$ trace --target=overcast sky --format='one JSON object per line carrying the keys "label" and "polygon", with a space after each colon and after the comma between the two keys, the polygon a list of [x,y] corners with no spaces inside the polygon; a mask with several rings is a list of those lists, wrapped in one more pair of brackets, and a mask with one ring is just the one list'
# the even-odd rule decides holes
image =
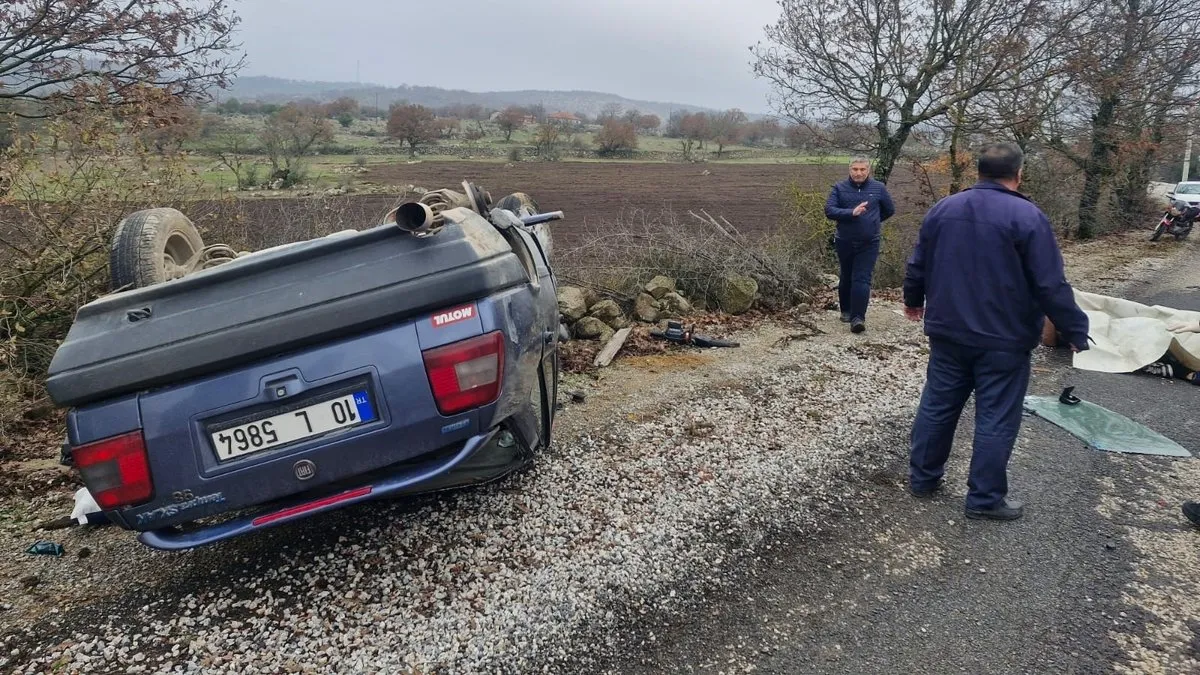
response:
{"label": "overcast sky", "polygon": [[685,103],[716,108],[739,107],[748,112],[768,112],[766,84],[752,76],[748,47],[762,39],[763,27],[778,17],[775,0],[398,0],[242,0],[234,5],[243,20],[240,37],[249,58],[244,74],[309,80],[354,81],[359,61],[361,81],[389,85],[411,84],[477,91],[528,89],[603,91],[637,99]]}

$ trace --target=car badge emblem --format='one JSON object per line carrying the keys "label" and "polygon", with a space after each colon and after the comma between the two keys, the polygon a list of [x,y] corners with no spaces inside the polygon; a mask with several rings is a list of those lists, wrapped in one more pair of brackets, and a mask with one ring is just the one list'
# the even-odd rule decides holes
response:
{"label": "car badge emblem", "polygon": [[311,460],[300,460],[294,464],[293,470],[296,478],[302,481],[308,480],[314,477],[316,473],[316,466]]}

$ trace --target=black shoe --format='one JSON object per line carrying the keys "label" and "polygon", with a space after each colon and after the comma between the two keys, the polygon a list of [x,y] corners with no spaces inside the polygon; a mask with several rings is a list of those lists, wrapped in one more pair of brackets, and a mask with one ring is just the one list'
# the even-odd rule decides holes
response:
{"label": "black shoe", "polygon": [[851,331],[854,333],[861,333],[865,331],[865,324],[864,320],[860,319],[854,319],[851,323]]}
{"label": "black shoe", "polygon": [[999,520],[1003,521],[1020,519],[1023,514],[1023,503],[1016,501],[1010,501],[1006,499],[997,506],[991,509],[977,509],[965,508],[965,516],[970,519]]}
{"label": "black shoe", "polygon": [[851,317],[849,313],[843,312],[840,317],[840,321],[843,323],[850,323]]}
{"label": "black shoe", "polygon": [[911,495],[917,498],[926,499],[931,498],[940,493],[944,484],[944,479],[939,479],[933,487],[922,489],[918,489],[910,484],[909,490]]}
{"label": "black shoe", "polygon": [[1185,517],[1193,524],[1200,527],[1200,503],[1188,501],[1190,502],[1184,502],[1181,509]]}

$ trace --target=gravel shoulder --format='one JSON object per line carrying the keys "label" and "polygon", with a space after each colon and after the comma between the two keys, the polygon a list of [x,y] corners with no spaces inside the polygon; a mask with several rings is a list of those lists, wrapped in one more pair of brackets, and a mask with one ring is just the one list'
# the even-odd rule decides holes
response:
{"label": "gravel shoulder", "polygon": [[[558,444],[529,470],[493,486],[420,499],[373,504],[180,555],[149,551],[115,528],[30,533],[30,523],[69,511],[71,488],[53,482],[45,494],[4,497],[0,535],[0,668],[18,672],[352,672],[430,672],[629,671],[669,663],[684,671],[727,672],[728,656],[703,646],[725,645],[736,596],[768,598],[770,586],[755,581],[803,576],[810,596],[782,584],[774,597],[795,626],[823,635],[822,626],[842,625],[848,638],[811,646],[824,656],[871,651],[848,637],[862,631],[850,618],[874,588],[866,579],[935,579],[944,594],[957,592],[950,580],[988,578],[998,592],[1013,588],[999,572],[1023,556],[1051,555],[1061,563],[1038,587],[1072,589],[1064,577],[1092,578],[1070,562],[1105,548],[1100,538],[1075,550],[974,538],[952,501],[929,507],[923,522],[913,527],[894,501],[911,416],[922,382],[926,349],[919,327],[898,316],[898,303],[876,301],[866,336],[850,336],[831,311],[811,317],[827,334],[783,342],[801,329],[785,322],[768,322],[735,335],[742,348],[620,359],[599,380],[573,375],[564,387],[588,392],[586,404],[567,403],[558,426]],[[1082,288],[1104,292],[1153,274],[1167,262],[1138,235],[1068,249],[1069,274]],[[899,594],[891,602],[892,614],[864,615],[865,626],[881,620],[911,623],[921,596]],[[65,558],[29,557],[22,552],[35,538],[55,539],[68,548]],[[1100,567],[1130,569],[1143,554],[1124,546]],[[1107,540],[1090,519],[1100,513],[1091,505],[1092,516],[1053,524],[1068,532],[1080,527]],[[1116,612],[1127,591],[1108,588],[1093,599]],[[947,619],[943,639],[969,640],[961,625]],[[1124,625],[1095,624],[1096,635],[1126,635]],[[741,657],[736,667],[768,670],[769,663]],[[756,653],[772,657],[781,641],[766,640]],[[714,631],[701,643],[687,640],[706,626]],[[833,578],[864,599],[837,593]],[[746,620],[759,618],[761,606],[747,605]],[[1084,471],[1080,486],[1105,478]],[[987,556],[1004,549],[1008,562]]]}

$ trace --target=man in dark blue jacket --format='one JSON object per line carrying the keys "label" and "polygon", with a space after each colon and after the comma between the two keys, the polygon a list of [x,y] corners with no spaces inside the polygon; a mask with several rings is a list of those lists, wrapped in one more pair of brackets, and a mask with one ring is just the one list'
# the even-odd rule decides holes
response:
{"label": "man in dark blue jacket", "polygon": [[1040,339],[1044,316],[1048,316],[1075,352],[1088,349],[1088,318],[1076,305],[1072,288],[1066,280],[1061,253],[1048,219],[1036,205],[1016,191],[1021,181],[1024,154],[1015,143],[987,145],[978,156],[979,182],[969,189],[941,200],[926,215],[903,283],[907,318],[925,321],[924,330],[931,340],[927,380],[912,432],[910,463],[910,489],[916,497],[932,496],[940,486],[962,408],[973,390],[976,397],[976,425],[965,510],[967,518],[1009,520],[1021,517],[1022,504],[1008,499],[1007,466],[1021,423],[1024,398],[1030,375],[1030,356]]}
{"label": "man in dark blue jacket", "polygon": [[873,273],[880,249],[881,223],[891,217],[896,210],[884,183],[869,178],[870,164],[865,158],[855,158],[849,166],[849,178],[834,185],[825,205],[825,216],[836,222],[835,246],[839,260],[839,300],[842,321],[851,323],[851,330],[857,334],[865,330],[865,317],[870,295]]}

